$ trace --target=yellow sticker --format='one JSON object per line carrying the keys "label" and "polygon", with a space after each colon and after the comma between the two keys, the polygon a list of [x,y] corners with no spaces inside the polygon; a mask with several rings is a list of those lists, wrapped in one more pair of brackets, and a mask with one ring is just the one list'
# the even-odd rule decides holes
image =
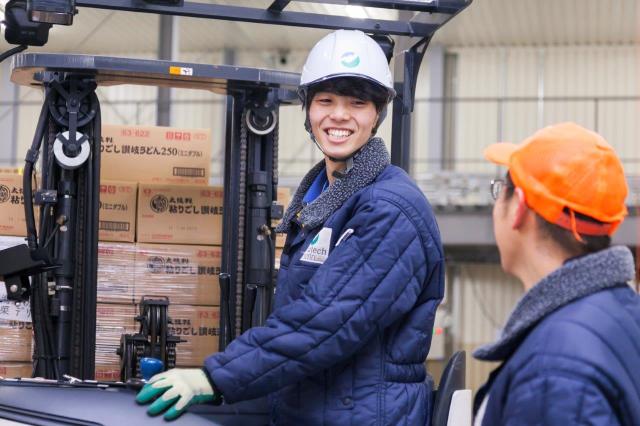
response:
{"label": "yellow sticker", "polygon": [[173,75],[192,76],[193,74],[193,68],[183,67],[171,66],[169,69],[169,74]]}

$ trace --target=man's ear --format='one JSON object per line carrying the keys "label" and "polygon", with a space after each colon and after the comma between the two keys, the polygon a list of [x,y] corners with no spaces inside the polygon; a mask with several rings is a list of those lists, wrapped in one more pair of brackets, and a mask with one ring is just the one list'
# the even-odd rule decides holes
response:
{"label": "man's ear", "polygon": [[377,113],[375,123],[372,128],[372,136],[374,136],[377,132],[380,122],[380,113]]}
{"label": "man's ear", "polygon": [[514,195],[517,199],[515,200],[517,201],[514,219],[512,225],[512,229],[519,229],[523,224],[527,215],[529,210],[526,201],[525,194],[521,188],[516,187],[514,190]]}

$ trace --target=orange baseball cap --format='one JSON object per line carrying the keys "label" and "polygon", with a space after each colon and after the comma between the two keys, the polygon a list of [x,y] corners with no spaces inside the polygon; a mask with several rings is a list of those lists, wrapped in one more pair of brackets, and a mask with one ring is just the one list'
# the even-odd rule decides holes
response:
{"label": "orange baseball cap", "polygon": [[[523,190],[527,205],[546,220],[572,231],[578,240],[582,240],[578,234],[591,235],[612,235],[628,213],[625,205],[628,189],[622,164],[611,145],[600,135],[571,122],[544,127],[519,144],[505,143],[492,144],[484,150],[484,157],[494,163],[508,167],[511,178],[516,186]],[[602,224],[576,219],[574,212],[593,218]]]}

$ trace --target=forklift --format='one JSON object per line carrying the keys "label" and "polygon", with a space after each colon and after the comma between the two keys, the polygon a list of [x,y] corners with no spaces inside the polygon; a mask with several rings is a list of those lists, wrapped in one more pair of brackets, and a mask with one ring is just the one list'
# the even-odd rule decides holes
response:
{"label": "forklift", "polygon": [[[5,282],[8,299],[31,302],[34,334],[34,376],[42,379],[0,380],[0,419],[33,424],[71,423],[76,424],[151,424],[163,420],[147,416],[134,402],[133,393],[144,383],[140,359],[149,356],[163,360],[161,370],[175,366],[175,349],[181,340],[169,333],[169,300],[147,300],[141,305],[139,334],[123,336],[120,352],[123,369],[122,383],[94,381],[95,359],[97,262],[101,127],[100,102],[95,92],[98,86],[129,84],[205,90],[227,96],[226,111],[222,261],[219,279],[221,298],[219,347],[221,351],[237,336],[251,327],[263,325],[270,312],[275,272],[275,239],[271,221],[282,218],[282,207],[277,204],[279,109],[300,103],[296,92],[300,74],[280,71],[231,66],[65,54],[20,53],[28,47],[45,45],[51,25],[71,25],[79,7],[325,29],[358,29],[374,37],[390,59],[395,56],[395,90],[392,123],[392,163],[408,170],[409,164],[411,118],[418,72],[433,33],[471,3],[461,0],[334,0],[327,2],[399,11],[397,20],[361,19],[286,10],[296,0],[274,0],[268,7],[224,5],[173,0],[10,0],[5,7],[6,40],[18,46],[0,56],[0,61],[12,55],[12,83],[44,89],[44,100],[33,140],[25,159],[24,190],[27,243],[0,252],[0,278]],[[464,352],[453,356],[444,372],[434,401],[433,426],[470,424],[470,391],[464,390]],[[270,421],[266,398],[218,407],[194,406],[177,421],[184,424],[263,425]],[[34,188],[33,175],[38,162],[42,176],[39,187]],[[36,224],[35,208],[41,213]]]}

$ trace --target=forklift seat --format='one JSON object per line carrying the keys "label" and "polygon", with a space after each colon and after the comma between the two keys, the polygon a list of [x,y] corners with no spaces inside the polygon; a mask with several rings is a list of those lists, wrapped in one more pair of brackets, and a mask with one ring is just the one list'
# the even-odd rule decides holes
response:
{"label": "forklift seat", "polygon": [[431,426],[471,426],[472,419],[471,412],[472,403],[471,390],[465,388],[465,373],[466,355],[464,351],[457,351],[449,360],[442,374],[438,388],[435,393],[435,399],[433,411],[433,415],[431,419]]}

